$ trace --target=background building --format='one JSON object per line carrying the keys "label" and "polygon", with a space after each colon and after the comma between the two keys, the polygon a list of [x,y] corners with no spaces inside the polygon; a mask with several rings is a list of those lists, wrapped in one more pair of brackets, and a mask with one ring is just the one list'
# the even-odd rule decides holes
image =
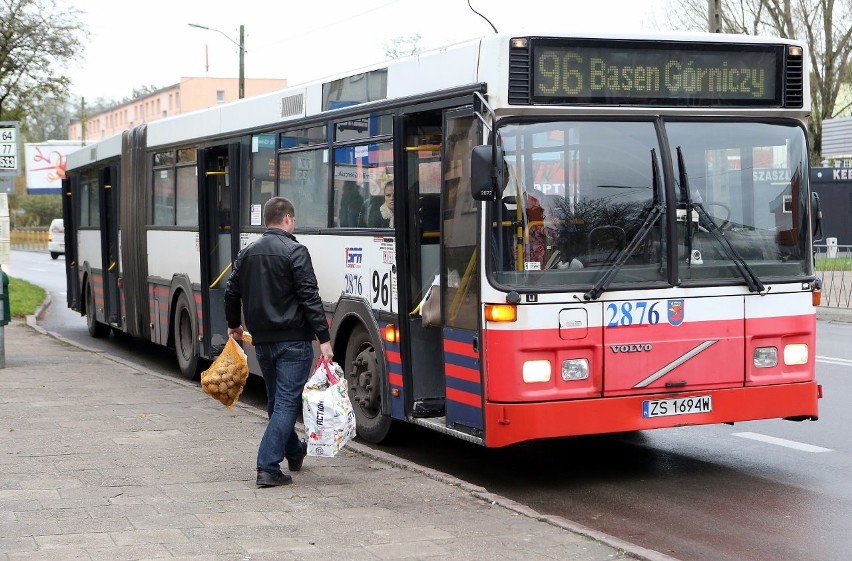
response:
{"label": "background building", "polygon": [[852,222],[850,218],[852,214],[852,160],[834,162],[836,167],[810,168],[811,189],[819,194],[823,216],[823,232],[825,238],[836,238],[839,245],[852,245]]}
{"label": "background building", "polygon": [[[68,128],[68,139],[73,141],[92,142],[113,136],[131,127],[168,117],[207,108],[238,99],[238,78],[212,78],[184,77],[176,84],[161,89],[147,95],[88,116],[85,122],[85,131],[81,120],[77,119],[71,121]],[[281,89],[287,88],[287,79],[245,79],[245,97],[251,97]]]}
{"label": "background building", "polygon": [[852,117],[843,117],[839,118],[823,120],[822,153],[823,159],[852,159]]}

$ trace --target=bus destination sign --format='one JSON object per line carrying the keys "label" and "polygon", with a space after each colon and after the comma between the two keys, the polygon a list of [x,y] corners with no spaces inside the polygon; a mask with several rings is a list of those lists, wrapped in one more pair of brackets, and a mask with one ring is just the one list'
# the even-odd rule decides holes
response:
{"label": "bus destination sign", "polygon": [[781,89],[777,78],[781,73],[781,50],[778,46],[733,44],[689,45],[667,42],[644,43],[611,41],[606,43],[573,41],[569,44],[538,39],[532,45],[532,99],[534,103],[551,104],[564,103],[629,104],[706,106],[727,105],[764,106],[781,105]]}

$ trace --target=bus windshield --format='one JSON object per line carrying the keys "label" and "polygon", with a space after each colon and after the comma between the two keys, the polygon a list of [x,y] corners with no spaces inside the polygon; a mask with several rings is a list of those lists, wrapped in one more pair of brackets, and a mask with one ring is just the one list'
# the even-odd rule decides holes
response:
{"label": "bus windshield", "polygon": [[[762,279],[807,276],[807,200],[806,146],[804,132],[798,124],[686,121],[577,121],[509,123],[500,129],[508,174],[501,197],[490,208],[490,259],[495,284],[512,289],[561,290],[571,287],[581,290],[607,280],[604,286],[643,283],[649,286],[669,282],[668,246],[676,246],[677,278],[686,283],[745,282],[743,267]],[[669,226],[666,213],[658,212],[664,204],[676,207],[677,224]],[[671,166],[663,166],[665,151]],[[679,169],[678,151],[685,169]],[[661,145],[658,138],[667,138],[668,144]],[[675,189],[667,195],[666,184]]]}

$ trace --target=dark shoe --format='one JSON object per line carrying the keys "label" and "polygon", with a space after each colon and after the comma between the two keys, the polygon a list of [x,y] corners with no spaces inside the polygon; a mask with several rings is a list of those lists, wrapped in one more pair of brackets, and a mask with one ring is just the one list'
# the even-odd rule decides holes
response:
{"label": "dark shoe", "polygon": [[303,465],[303,461],[307,454],[307,443],[304,441],[302,441],[302,445],[303,451],[301,455],[297,457],[293,458],[287,458],[288,467],[289,471],[293,472],[300,471]]}
{"label": "dark shoe", "polygon": [[257,479],[256,484],[260,487],[269,487],[287,485],[292,483],[292,477],[281,472],[274,473],[258,470],[257,473]]}

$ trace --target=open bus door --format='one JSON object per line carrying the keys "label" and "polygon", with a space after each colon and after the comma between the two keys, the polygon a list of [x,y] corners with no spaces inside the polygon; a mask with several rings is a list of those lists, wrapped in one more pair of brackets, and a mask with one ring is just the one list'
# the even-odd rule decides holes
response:
{"label": "open bus door", "polygon": [[410,364],[407,398],[407,411],[415,423],[477,442],[483,439],[483,391],[479,339],[478,203],[470,196],[469,164],[470,153],[481,137],[481,127],[470,106],[459,109],[457,103],[455,108],[406,115],[404,122],[407,219],[403,232],[402,270],[408,271],[406,303],[412,311],[406,320],[407,332],[406,364]]}
{"label": "open bus door", "polygon": [[101,195],[101,253],[103,277],[104,305],[103,317],[105,324],[117,327],[121,325],[121,309],[119,289],[120,266],[119,259],[119,226],[118,221],[119,197],[119,164],[112,164],[100,169],[98,178]]}
{"label": "open bus door", "polygon": [[238,207],[239,203],[239,194],[240,144],[233,143],[200,149],[198,154],[199,210],[199,249],[201,257],[201,299],[200,303],[202,323],[197,334],[202,342],[201,356],[211,357],[213,347],[226,343],[227,327],[224,316],[224,294],[233,258],[239,247]]}
{"label": "open bus door", "polygon": [[80,310],[80,297],[78,254],[77,248],[78,238],[77,233],[79,212],[75,210],[76,203],[79,199],[79,176],[75,175],[62,180],[62,207],[65,242],[66,282],[68,308],[75,310]]}

